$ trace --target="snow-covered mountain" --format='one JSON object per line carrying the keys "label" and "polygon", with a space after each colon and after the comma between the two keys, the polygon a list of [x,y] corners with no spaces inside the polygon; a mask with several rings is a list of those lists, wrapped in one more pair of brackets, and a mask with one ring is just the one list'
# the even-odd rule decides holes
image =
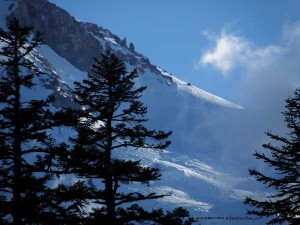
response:
{"label": "snow-covered mountain", "polygon": [[143,100],[148,109],[149,126],[156,129],[173,130],[172,145],[164,152],[155,152],[144,149],[115,153],[117,157],[139,158],[146,164],[159,166],[163,173],[162,180],[153,184],[149,187],[163,193],[172,192],[172,196],[150,203],[147,207],[159,206],[167,209],[182,206],[188,209],[192,215],[198,217],[201,224],[261,224],[261,220],[251,220],[246,215],[246,208],[242,202],[245,196],[254,195],[261,198],[265,195],[247,175],[247,168],[254,162],[250,160],[251,156],[245,149],[253,147],[242,145],[247,142],[246,123],[242,120],[245,109],[243,107],[211,94],[177,78],[163,69],[151,63],[149,59],[138,52],[132,43],[128,44],[123,40],[100,26],[86,22],[78,21],[65,11],[45,0],[9,0],[0,2],[0,26],[5,29],[7,19],[13,15],[17,17],[24,25],[29,25],[42,32],[45,45],[35,51],[31,58],[47,75],[42,79],[38,89],[39,93],[51,93],[57,98],[56,107],[72,105],[71,94],[74,81],[79,81],[85,78],[90,68],[94,57],[98,56],[107,49],[113,50],[126,64],[129,71],[137,67],[141,75],[135,84],[148,86]]}

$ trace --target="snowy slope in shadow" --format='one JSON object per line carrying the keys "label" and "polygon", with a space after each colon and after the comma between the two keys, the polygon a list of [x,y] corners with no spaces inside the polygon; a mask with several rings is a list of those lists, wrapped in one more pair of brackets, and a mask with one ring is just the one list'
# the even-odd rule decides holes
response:
{"label": "snowy slope in shadow", "polygon": [[[215,168],[200,160],[191,158],[186,155],[182,155],[170,152],[156,152],[146,149],[122,150],[115,152],[115,157],[121,158],[140,159],[145,165],[157,167],[162,170],[162,180],[152,183],[148,187],[148,191],[155,191],[162,194],[172,193],[171,195],[159,200],[155,204],[166,209],[170,209],[173,207],[186,207],[196,218],[206,217],[229,216],[242,219],[246,217],[246,209],[242,202],[246,196],[251,196],[260,199],[264,198],[268,194],[251,188],[252,179],[239,177],[215,170]],[[243,220],[243,224],[261,224],[262,220],[249,216],[247,222]],[[228,221],[218,221],[222,224],[232,224],[232,220]],[[145,187],[135,186],[136,189],[144,190]],[[214,220],[210,223],[206,222],[202,224],[216,224]],[[146,204],[150,209],[153,203],[150,206]]]}
{"label": "snowy slope in shadow", "polygon": [[[140,72],[140,77],[136,81],[137,86],[148,86],[142,100],[148,108],[149,128],[169,130],[174,132],[171,138],[172,144],[166,152],[154,152],[143,149],[137,150],[124,150],[115,152],[116,157],[139,159],[145,164],[160,167],[163,175],[161,181],[149,184],[149,190],[155,190],[161,193],[170,192],[174,195],[148,204],[149,208],[163,207],[169,209],[180,206],[186,207],[190,210],[192,215],[199,217],[211,216],[216,217],[220,216],[245,217],[246,208],[242,202],[245,196],[253,195],[260,198],[265,196],[264,192],[254,186],[253,181],[248,177],[240,175],[241,170],[243,174],[247,173],[248,164],[247,163],[249,156],[240,149],[241,140],[247,135],[240,130],[243,125],[241,114],[245,111],[240,106],[206,92],[179,79],[151,63],[146,57],[126,47],[120,45],[120,40],[108,31],[98,26],[77,21],[76,26],[82,26],[83,33],[94,38],[102,49],[112,49],[124,60],[129,71],[136,67]],[[49,75],[34,92],[34,96],[43,93],[56,93],[60,97],[60,106],[71,99],[71,91],[74,81],[79,81],[85,78],[87,73],[79,65],[71,64],[67,55],[59,55],[49,46],[43,46],[30,58]],[[204,221],[198,220],[204,224],[240,224],[239,221]],[[243,221],[242,224],[262,224],[262,221]],[[67,131],[56,138],[61,139],[68,136],[71,131]],[[128,185],[128,188],[142,188],[138,186]],[[0,6],[2,7],[4,1],[0,1]],[[81,66],[90,68],[90,65]],[[244,150],[249,146],[243,146]],[[1,13],[1,20],[4,18]],[[1,25],[5,24],[2,20]]]}
{"label": "snowy slope in shadow", "polygon": [[[214,113],[219,110],[223,110],[231,112],[240,107],[234,107],[225,100],[222,104],[226,104],[227,107],[220,107],[219,102],[215,103],[215,99],[213,96],[213,104],[206,99],[202,100],[203,94],[192,94],[188,91],[183,91],[180,86],[184,83],[175,79],[174,83],[169,84],[155,74],[146,69],[137,82],[137,86],[147,84],[148,89],[144,96],[145,104],[149,106],[150,126],[173,130],[172,142],[175,142],[168,151],[158,152],[145,149],[133,150],[121,150],[114,153],[116,157],[135,159],[141,159],[145,165],[159,167],[163,174],[161,180],[150,184],[146,191],[153,190],[162,194],[171,193],[172,195],[156,201],[148,203],[143,203],[147,207],[151,208],[162,207],[165,209],[170,209],[181,206],[187,208],[193,216],[200,218],[204,216],[224,216],[229,215],[241,218],[245,216],[246,210],[242,203],[245,196],[255,196],[261,198],[266,195],[258,190],[252,190],[250,185],[253,180],[226,173],[215,168],[215,165],[209,163],[209,158],[217,158],[218,150],[203,154],[206,157],[195,157],[193,149],[198,147],[186,145],[186,141],[181,132],[185,132],[185,135],[191,135],[189,129],[195,129],[195,125],[205,123],[200,121],[206,114]],[[44,46],[38,50],[41,57],[49,58],[48,63],[51,63],[51,71],[56,74],[65,85],[75,80],[81,80],[86,76],[86,72],[81,71],[64,59],[59,56],[47,46]],[[131,189],[135,188],[145,192],[145,187],[130,185],[127,187]],[[206,127],[205,132],[212,132],[210,127]],[[186,124],[186,119],[190,120],[192,124]],[[183,151],[179,145],[185,146]],[[198,137],[199,140],[203,141],[203,137]],[[188,116],[191,112],[195,116]],[[72,87],[72,82],[68,85]],[[206,222],[202,224],[211,224]],[[252,220],[250,224],[254,224]]]}

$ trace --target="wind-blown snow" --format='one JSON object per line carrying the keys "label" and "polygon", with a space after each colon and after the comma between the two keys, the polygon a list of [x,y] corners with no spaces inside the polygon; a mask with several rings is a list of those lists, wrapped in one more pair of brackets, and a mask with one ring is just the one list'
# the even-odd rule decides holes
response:
{"label": "wind-blown snow", "polygon": [[[209,165],[196,159],[193,159],[186,155],[182,155],[169,152],[159,152],[147,149],[130,149],[128,150],[122,150],[114,152],[114,156],[120,158],[129,158],[133,160],[141,159],[142,163],[148,166],[157,167],[161,169],[163,174],[161,181],[152,183],[149,188],[160,194],[164,194],[171,193],[171,195],[157,201],[167,209],[171,205],[178,207],[182,206],[190,210],[193,216],[200,216],[204,213],[211,215],[224,215],[229,214],[237,216],[245,216],[245,210],[242,201],[246,196],[250,196],[258,198],[264,198],[267,194],[250,190],[252,180],[249,178],[236,177],[232,175],[221,172]],[[228,208],[220,209],[220,205]],[[239,188],[241,186],[248,188]]]}
{"label": "wind-blown snow", "polygon": [[224,99],[214,95],[201,89],[194,86],[189,83],[183,81],[174,76],[173,76],[169,73],[165,71],[159,67],[156,68],[161,72],[162,75],[167,77],[173,81],[177,86],[179,89],[185,92],[187,92],[197,97],[206,101],[221,105],[226,107],[238,109],[243,109],[243,107],[228,101]]}
{"label": "wind-blown snow", "polygon": [[153,189],[158,193],[170,193],[170,196],[167,196],[159,200],[160,202],[170,204],[170,203],[175,205],[178,207],[185,207],[194,208],[194,210],[199,211],[203,211],[207,212],[214,207],[213,206],[213,205],[203,202],[192,199],[187,193],[177,189],[175,189],[169,186],[159,186]]}

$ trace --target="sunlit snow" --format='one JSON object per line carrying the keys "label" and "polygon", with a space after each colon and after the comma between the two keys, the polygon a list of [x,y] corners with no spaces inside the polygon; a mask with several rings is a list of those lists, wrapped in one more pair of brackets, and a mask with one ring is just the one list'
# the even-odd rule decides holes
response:
{"label": "sunlit snow", "polygon": [[[197,217],[206,216],[246,216],[246,208],[242,202],[245,196],[254,196],[258,198],[264,198],[267,194],[261,189],[253,187],[253,179],[237,174],[230,173],[233,167],[230,163],[234,155],[243,154],[236,149],[232,149],[228,142],[233,142],[228,132],[221,132],[219,126],[234,124],[230,119],[238,112],[242,111],[243,107],[211,94],[179,79],[161,68],[154,66],[153,68],[145,67],[141,68],[141,75],[136,81],[137,86],[147,85],[147,89],[142,99],[148,108],[149,126],[154,128],[174,131],[171,138],[172,144],[168,150],[160,152],[146,149],[123,149],[114,152],[113,157],[140,160],[145,165],[161,168],[162,174],[161,180],[149,184],[147,191],[154,190],[161,194],[172,193],[172,195],[150,203],[144,203],[150,208],[164,207],[164,209],[173,209],[180,206],[186,207],[192,215]],[[67,87],[74,88],[73,81],[81,81],[87,76],[87,72],[81,71],[56,53],[45,44],[34,52],[30,59],[46,71],[53,73],[59,81],[56,90],[67,96]],[[102,46],[106,44],[125,54],[132,54],[138,60],[147,59],[132,53],[117,44],[115,38],[107,36],[104,40],[95,36]],[[25,93],[26,98],[33,96],[45,97],[53,92],[40,84],[34,89]],[[59,141],[67,140],[68,137],[74,135],[74,131],[70,129],[55,129],[51,131]],[[60,176],[52,185],[57,185],[59,181],[72,182],[75,178],[71,176]],[[135,185],[128,185],[129,188],[144,190],[143,186]],[[4,27],[4,19],[8,12],[4,15],[0,15],[0,26]],[[8,6],[8,1],[0,1],[0,8]],[[250,221],[242,224],[260,224],[262,223]],[[203,224],[218,224],[205,220]],[[131,65],[127,68],[130,72],[135,66]],[[233,224],[222,220],[220,224]],[[104,126],[100,121],[95,127]],[[234,141],[240,138],[234,136]],[[239,169],[244,167],[240,165]]]}

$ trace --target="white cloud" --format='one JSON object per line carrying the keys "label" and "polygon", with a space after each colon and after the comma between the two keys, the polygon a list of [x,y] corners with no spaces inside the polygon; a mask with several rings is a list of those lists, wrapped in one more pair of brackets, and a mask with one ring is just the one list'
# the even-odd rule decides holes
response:
{"label": "white cloud", "polygon": [[220,36],[216,38],[215,42],[215,46],[213,50],[207,51],[201,58],[199,62],[204,65],[208,65],[209,64],[219,70],[224,74],[225,74],[232,69],[237,66],[238,62],[241,60],[241,56],[248,52],[250,47],[250,43],[246,40],[240,37],[235,36],[231,34],[226,34],[224,31]]}
{"label": "white cloud", "polygon": [[[285,136],[287,132],[283,116],[281,112],[285,111],[285,100],[290,96],[292,96],[295,89],[300,87],[300,22],[285,25],[282,31],[281,41],[276,45],[267,45],[262,47],[258,47],[250,40],[235,34],[223,31],[218,36],[207,36],[212,43],[212,47],[207,50],[201,57],[197,65],[198,67],[209,66],[219,71],[223,76],[233,76],[239,74],[231,79],[227,79],[224,85],[234,81],[235,86],[232,90],[232,101],[244,106],[245,110],[237,113],[231,112],[227,115],[222,113],[208,114],[204,121],[208,121],[214,127],[218,127],[217,131],[214,135],[214,143],[222,143],[222,152],[220,157],[224,157],[225,167],[228,167],[228,161],[231,166],[241,162],[243,163],[242,159],[250,160],[248,156],[256,150],[262,150],[261,145],[270,141],[263,132],[270,130],[277,134]],[[232,71],[239,68],[239,71]]]}
{"label": "white cloud", "polygon": [[[248,130],[248,136],[254,139],[256,136],[261,135],[262,138],[266,138],[263,133],[264,131],[271,130],[276,134],[283,135],[287,134],[284,118],[281,112],[285,111],[285,101],[288,97],[292,96],[295,89],[300,87],[300,22],[283,27],[281,42],[277,45],[270,45],[258,48],[252,44],[244,59],[239,64],[244,68],[240,72],[239,82],[235,94],[237,102],[244,106],[247,110],[244,117],[241,121],[247,121],[246,130]],[[266,140],[261,140],[265,143]]]}
{"label": "white cloud", "polygon": [[[272,111],[283,110],[284,100],[293,93],[295,89],[300,87],[300,20],[298,22],[287,24],[283,27],[282,32],[281,40],[277,45],[271,44],[262,47],[258,47],[251,41],[246,38],[226,31],[224,28],[219,35],[213,35],[207,32],[203,34],[213,43],[212,47],[205,52],[200,58],[197,64],[198,69],[204,66],[210,66],[219,71],[224,77],[239,75],[234,79],[237,85],[234,93],[235,99],[231,99],[244,107],[268,107],[269,113]],[[242,69],[237,73],[233,71],[238,68]]]}
{"label": "white cloud", "polygon": [[251,51],[245,59],[243,63],[244,68],[243,75],[239,85],[240,90],[244,95],[248,105],[252,105],[256,103],[265,104],[264,107],[269,107],[270,110],[283,110],[285,109],[279,109],[279,103],[282,107],[284,105],[284,101],[287,97],[292,95],[294,90],[300,87],[300,21],[293,24],[287,25],[283,28],[281,44],[276,45],[271,45],[261,48],[251,48]]}
{"label": "white cloud", "polygon": [[284,41],[288,43],[289,45],[294,44],[299,42],[300,34],[300,21],[297,22],[292,24],[286,24],[283,30],[283,37]]}
{"label": "white cloud", "polygon": [[203,66],[209,65],[220,71],[224,76],[227,76],[229,72],[236,68],[254,66],[263,62],[265,63],[269,61],[269,59],[281,54],[285,51],[283,48],[277,46],[271,45],[261,48],[255,48],[253,43],[243,37],[231,33],[227,33],[224,29],[218,37],[214,37],[206,32],[205,35],[214,42],[214,47],[208,50],[202,55],[197,64],[195,68],[200,68]]}

